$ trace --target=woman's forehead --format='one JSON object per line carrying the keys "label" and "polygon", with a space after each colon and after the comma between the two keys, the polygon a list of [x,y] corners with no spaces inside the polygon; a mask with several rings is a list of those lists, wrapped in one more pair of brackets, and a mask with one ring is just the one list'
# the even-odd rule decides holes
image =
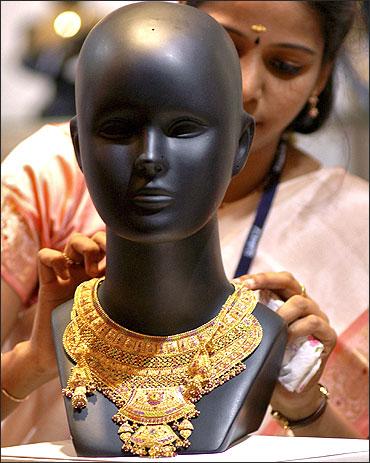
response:
{"label": "woman's forehead", "polygon": [[205,2],[201,8],[208,13],[224,26],[230,29],[234,29],[241,34],[251,38],[256,36],[256,32],[253,31],[252,26],[261,24],[265,27],[265,31],[261,35],[266,41],[274,43],[295,42],[301,43],[311,47],[321,47],[322,43],[322,34],[320,20],[316,11],[308,5],[308,2],[300,1],[248,1],[244,2],[236,1],[224,2]]}

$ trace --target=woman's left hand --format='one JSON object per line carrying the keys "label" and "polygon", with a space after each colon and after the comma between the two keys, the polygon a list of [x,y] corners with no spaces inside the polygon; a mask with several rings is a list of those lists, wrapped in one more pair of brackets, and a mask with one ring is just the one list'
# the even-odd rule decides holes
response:
{"label": "woman's left hand", "polygon": [[105,275],[105,232],[96,232],[91,238],[79,233],[73,233],[69,238],[63,252],[49,248],[43,248],[38,253],[38,261],[39,289],[38,300],[31,337],[28,344],[32,354],[34,367],[39,365],[42,376],[46,377],[44,369],[51,375],[57,373],[51,325],[51,313],[59,305],[72,298],[77,286],[81,283],[94,277],[99,277]]}
{"label": "woman's left hand", "polygon": [[307,417],[316,411],[322,399],[317,384],[322,374],[326,362],[336,343],[336,333],[330,325],[328,318],[315,301],[308,296],[300,283],[288,272],[267,272],[247,275],[240,278],[249,289],[258,290],[269,289],[279,297],[285,303],[276,311],[286,322],[288,326],[288,342],[302,336],[312,335],[320,341],[324,347],[321,357],[321,366],[315,375],[300,393],[291,392],[278,382],[275,388],[271,401],[272,408],[277,410],[291,420],[297,420]]}

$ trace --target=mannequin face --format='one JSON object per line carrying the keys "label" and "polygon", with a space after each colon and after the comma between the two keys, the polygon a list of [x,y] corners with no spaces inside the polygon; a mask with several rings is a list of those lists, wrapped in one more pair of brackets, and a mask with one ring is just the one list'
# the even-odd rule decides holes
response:
{"label": "mannequin face", "polygon": [[[221,71],[211,63],[212,81],[187,48],[193,45],[164,43],[163,38],[167,32],[163,23],[154,36],[145,46],[132,35],[138,32],[125,31],[125,50],[118,46],[106,47],[104,54],[97,54],[94,63],[81,79],[80,91],[83,96],[83,104],[80,104],[78,120],[78,143],[74,137],[79,159],[93,202],[108,228],[121,237],[136,241],[157,242],[183,239],[197,232],[213,217],[223,197],[233,172],[242,167],[252,135],[252,122],[247,116],[235,111],[235,104],[224,105],[225,99],[233,99],[227,93],[229,86],[224,84]],[[242,155],[238,160],[240,137],[246,145]],[[242,138],[243,118],[247,128]],[[155,46],[156,39],[161,46]]]}

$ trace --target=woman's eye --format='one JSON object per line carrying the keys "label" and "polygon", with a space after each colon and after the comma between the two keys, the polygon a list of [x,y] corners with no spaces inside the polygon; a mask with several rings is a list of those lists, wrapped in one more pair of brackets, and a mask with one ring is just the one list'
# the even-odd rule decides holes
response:
{"label": "woman's eye", "polygon": [[205,125],[199,122],[191,120],[181,120],[175,122],[168,128],[167,132],[168,136],[176,138],[188,138],[195,137],[199,135],[205,131],[206,127]]}
{"label": "woman's eye", "polygon": [[298,74],[302,70],[303,66],[294,65],[288,62],[278,59],[270,59],[268,63],[269,65],[274,71],[287,76],[294,76]]}
{"label": "woman's eye", "polygon": [[110,121],[103,124],[99,129],[99,135],[105,138],[117,140],[121,139],[126,140],[131,138],[137,133],[138,129],[134,124],[128,121]]}

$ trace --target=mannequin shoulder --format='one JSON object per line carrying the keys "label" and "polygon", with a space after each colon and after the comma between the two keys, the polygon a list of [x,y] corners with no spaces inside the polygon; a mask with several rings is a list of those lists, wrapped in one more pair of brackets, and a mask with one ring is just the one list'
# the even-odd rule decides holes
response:
{"label": "mannequin shoulder", "polygon": [[269,337],[274,337],[279,336],[287,332],[287,325],[285,321],[276,313],[271,309],[263,304],[258,302],[253,312],[253,314],[257,319],[261,325],[265,336],[266,335]]}
{"label": "mannequin shoulder", "polygon": [[71,299],[56,307],[53,311],[51,317],[53,330],[56,331],[64,330],[66,326],[67,326],[71,319],[71,313],[73,305],[73,299]]}

